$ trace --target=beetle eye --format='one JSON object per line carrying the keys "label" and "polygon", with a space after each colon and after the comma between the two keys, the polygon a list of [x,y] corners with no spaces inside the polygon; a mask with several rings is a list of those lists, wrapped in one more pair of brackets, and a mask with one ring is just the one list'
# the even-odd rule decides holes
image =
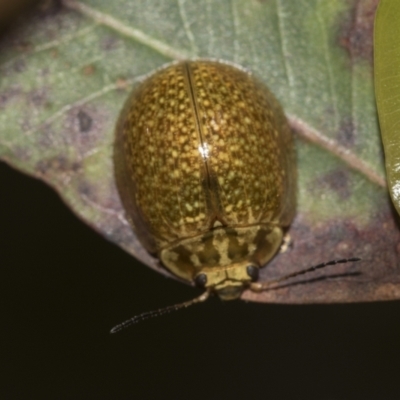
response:
{"label": "beetle eye", "polygon": [[248,265],[246,269],[247,273],[253,282],[257,281],[259,277],[259,269],[257,266],[253,265]]}
{"label": "beetle eye", "polygon": [[194,280],[196,286],[200,288],[205,288],[205,287],[207,283],[207,275],[203,273],[197,275]]}

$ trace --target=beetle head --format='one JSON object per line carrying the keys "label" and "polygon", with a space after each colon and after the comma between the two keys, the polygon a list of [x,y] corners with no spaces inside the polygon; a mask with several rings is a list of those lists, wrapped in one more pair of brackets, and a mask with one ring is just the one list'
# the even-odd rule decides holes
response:
{"label": "beetle head", "polygon": [[244,290],[253,282],[255,282],[258,278],[259,267],[255,265],[247,263],[238,263],[227,267],[215,269],[205,269],[194,278],[196,286],[206,289],[209,291],[217,293],[222,300],[231,300],[239,298]]}

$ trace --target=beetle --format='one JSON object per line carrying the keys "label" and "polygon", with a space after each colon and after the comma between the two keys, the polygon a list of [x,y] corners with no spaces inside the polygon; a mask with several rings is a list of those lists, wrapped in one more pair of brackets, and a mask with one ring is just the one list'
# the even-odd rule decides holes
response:
{"label": "beetle", "polygon": [[[196,60],[173,63],[151,74],[130,95],[121,114],[117,125],[114,157],[117,184],[127,217],[141,243],[149,253],[156,255],[167,269],[180,278],[205,289],[203,296],[177,306],[167,307],[165,312],[205,300],[210,293],[216,293],[223,300],[239,299],[244,289],[262,290],[264,286],[257,282],[260,268],[267,264],[279,250],[286,230],[295,215],[297,170],[292,134],[281,106],[269,89],[248,71],[228,63],[210,60]],[[148,318],[152,313],[145,313],[140,319]]]}

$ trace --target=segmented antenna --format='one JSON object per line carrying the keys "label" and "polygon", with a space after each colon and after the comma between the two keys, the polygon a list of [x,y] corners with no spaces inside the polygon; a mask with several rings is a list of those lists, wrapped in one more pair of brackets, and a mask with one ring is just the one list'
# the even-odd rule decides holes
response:
{"label": "segmented antenna", "polygon": [[137,323],[154,317],[161,316],[180,309],[189,307],[189,306],[205,301],[209,296],[210,292],[206,291],[200,296],[188,301],[156,310],[151,311],[143,313],[139,315],[133,317],[117,325],[111,329],[110,333],[116,333],[132,325]]}
{"label": "segmented antenna", "polygon": [[332,261],[322,263],[317,265],[313,266],[288,274],[276,279],[267,282],[261,283],[255,282],[250,285],[250,289],[258,292],[264,290],[268,289],[270,285],[282,282],[290,278],[305,274],[331,265],[342,264],[350,262],[356,262],[362,260],[359,258],[347,258],[349,259],[330,260]]}
{"label": "segmented antenna", "polygon": [[[143,313],[125,321],[111,329],[110,333],[116,333],[132,325],[145,320],[173,312],[207,300],[210,294],[210,290],[208,290],[200,296],[185,302],[148,312]],[[313,271],[332,265],[341,264],[351,262],[356,262],[362,260],[359,258],[350,258],[346,259],[333,260],[313,266],[288,274],[276,279],[263,283],[255,282],[250,284],[250,289],[257,292],[269,289],[272,284],[279,283],[293,277],[306,274]]]}

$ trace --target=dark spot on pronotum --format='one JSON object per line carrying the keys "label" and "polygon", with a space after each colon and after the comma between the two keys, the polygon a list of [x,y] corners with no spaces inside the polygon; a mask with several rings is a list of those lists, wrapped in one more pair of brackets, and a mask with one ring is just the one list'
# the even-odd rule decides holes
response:
{"label": "dark spot on pronotum", "polygon": [[81,110],[80,110],[77,115],[77,116],[79,123],[79,128],[80,132],[88,132],[90,129],[92,125],[93,120],[92,119],[88,114]]}

